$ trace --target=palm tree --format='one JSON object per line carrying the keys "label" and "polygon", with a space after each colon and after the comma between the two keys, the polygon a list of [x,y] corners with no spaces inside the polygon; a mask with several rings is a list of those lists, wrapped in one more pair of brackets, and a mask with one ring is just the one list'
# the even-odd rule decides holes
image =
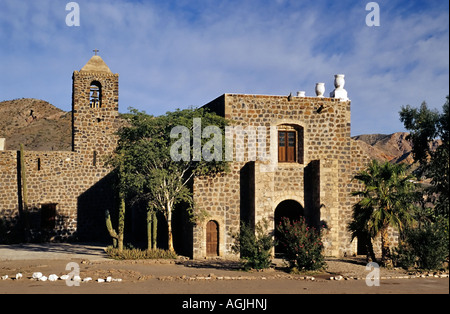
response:
{"label": "palm tree", "polygon": [[373,249],[372,240],[373,237],[368,229],[368,223],[367,223],[370,219],[371,211],[367,210],[358,203],[353,206],[352,221],[348,225],[348,230],[351,232],[352,242],[356,237],[364,246],[367,256],[366,262],[376,262],[375,254]]}
{"label": "palm tree", "polygon": [[[390,261],[390,246],[388,234],[388,227],[392,227],[401,232],[409,225],[412,219],[412,210],[414,206],[413,198],[415,186],[412,180],[413,176],[406,174],[406,164],[392,164],[388,162],[381,164],[377,161],[373,159],[366,169],[359,172],[353,178],[361,183],[361,190],[355,191],[350,194],[360,197],[359,201],[353,206],[353,221],[349,223],[348,227],[352,234],[353,238],[356,236],[366,236],[369,241],[379,235],[381,236],[382,254],[381,262],[385,265]],[[373,251],[368,253],[374,257]]]}

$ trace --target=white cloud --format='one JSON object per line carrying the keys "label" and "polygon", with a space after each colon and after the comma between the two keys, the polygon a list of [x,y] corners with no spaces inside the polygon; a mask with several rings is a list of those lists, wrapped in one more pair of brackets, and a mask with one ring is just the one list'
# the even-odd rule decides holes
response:
{"label": "white cloud", "polygon": [[65,4],[48,0],[36,1],[26,0],[20,1],[2,0],[0,7],[0,40],[7,45],[0,50],[0,98],[37,97],[45,99],[66,110],[70,110],[71,72],[80,69],[92,55],[92,49],[97,48],[112,71],[120,74],[120,98],[121,112],[130,105],[156,115],[179,107],[203,104],[225,92],[283,94],[305,89],[308,95],[314,95],[314,84],[320,81],[326,82],[328,94],[332,89],[334,73],[345,73],[347,82],[346,87],[352,100],[353,133],[387,133],[402,129],[397,115],[401,105],[418,105],[424,100],[438,107],[442,105],[448,92],[449,75],[448,10],[429,10],[420,15],[403,11],[399,14],[384,1],[380,1],[382,17],[380,28],[365,26],[365,5],[344,6],[340,3],[325,1],[309,3],[294,1],[201,1],[194,4],[190,1],[92,1],[80,0],[81,26],[72,28],[65,25]]}
{"label": "white cloud", "polygon": [[394,14],[385,16],[383,25],[378,29],[365,28],[355,33],[357,50],[351,57],[355,62],[354,67],[349,63],[350,74],[360,76],[361,80],[356,81],[354,86],[353,99],[364,106],[367,116],[359,108],[353,111],[354,115],[362,121],[353,120],[353,125],[363,132],[367,129],[380,132],[390,133],[403,128],[399,120],[398,113],[401,107],[410,104],[417,107],[424,99],[433,107],[441,108],[448,93],[448,58],[449,52],[448,39],[448,13],[441,12],[430,15],[414,15],[410,17],[398,16]]}

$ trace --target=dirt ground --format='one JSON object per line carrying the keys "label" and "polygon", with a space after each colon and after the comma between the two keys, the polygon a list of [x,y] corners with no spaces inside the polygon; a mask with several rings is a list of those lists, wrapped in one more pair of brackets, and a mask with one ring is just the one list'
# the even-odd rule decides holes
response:
{"label": "dirt ground", "polygon": [[[363,259],[352,258],[344,259],[327,259],[327,269],[320,273],[314,273],[294,275],[288,273],[281,263],[274,269],[261,272],[248,272],[240,270],[238,262],[219,260],[190,260],[184,259],[170,260],[115,261],[106,258],[101,246],[60,244],[60,245],[0,246],[0,294],[181,294],[195,295],[202,294],[258,295],[263,294],[436,294],[449,294],[449,279],[447,275],[436,275],[430,274],[424,277],[415,276],[398,269],[394,270],[380,269],[379,285],[368,286],[365,279],[374,269],[367,270]],[[71,275],[71,280],[41,281],[31,278],[36,271],[47,277],[51,274],[62,275],[67,274]],[[93,278],[88,282],[77,282],[73,280],[75,275],[79,275],[80,279]],[[15,279],[17,272],[24,276],[20,279]],[[98,279],[108,280],[108,276],[111,282],[98,282]]]}

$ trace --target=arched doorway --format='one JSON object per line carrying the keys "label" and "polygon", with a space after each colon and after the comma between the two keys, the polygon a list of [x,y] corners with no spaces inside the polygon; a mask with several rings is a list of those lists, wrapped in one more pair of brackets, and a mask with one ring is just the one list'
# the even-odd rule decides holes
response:
{"label": "arched doorway", "polygon": [[[274,217],[275,229],[274,236],[275,234],[275,240],[279,239],[280,235],[277,227],[281,222],[284,217],[289,219],[291,222],[299,220],[304,214],[304,210],[302,206],[296,201],[292,200],[285,200],[280,203],[276,208]],[[279,244],[275,246],[275,254],[284,254],[284,248]]]}
{"label": "arched doorway", "polygon": [[206,255],[209,256],[218,256],[219,254],[219,226],[217,222],[212,220],[207,223],[206,228]]}

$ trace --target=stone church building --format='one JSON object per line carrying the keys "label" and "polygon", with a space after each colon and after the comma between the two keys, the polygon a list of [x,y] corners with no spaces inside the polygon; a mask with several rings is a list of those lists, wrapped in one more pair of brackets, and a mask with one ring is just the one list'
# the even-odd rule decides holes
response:
{"label": "stone church building", "polygon": [[[355,187],[351,177],[368,161],[358,144],[350,138],[350,101],[344,88],[343,75],[335,75],[335,88],[328,97],[324,97],[323,84],[317,84],[315,97],[306,96],[301,91],[295,96],[281,96],[224,94],[204,106],[232,121],[235,128],[244,131],[233,135],[233,160],[230,164],[230,172],[213,177],[196,177],[193,184],[194,212],[200,218],[193,224],[181,222],[183,231],[178,233],[174,225],[174,238],[182,237],[183,253],[194,258],[215,257],[236,257],[231,249],[233,242],[231,234],[238,231],[241,219],[253,226],[264,218],[269,221],[272,232],[283,216],[295,219],[303,216],[310,225],[324,228],[325,254],[331,256],[351,255],[357,253],[356,239],[352,243],[347,228],[355,201],[349,194]],[[21,164],[25,166],[28,211],[32,214],[31,227],[35,232],[48,233],[59,239],[68,239],[75,235],[80,240],[102,239],[106,233],[104,217],[105,210],[118,207],[110,176],[110,169],[104,166],[104,158],[114,150],[117,140],[115,133],[119,126],[118,99],[118,74],[113,74],[100,56],[94,55],[81,70],[73,72],[72,116],[73,151],[24,151],[23,159],[18,151],[0,151],[0,217],[13,219],[23,212],[23,182]]]}
{"label": "stone church building", "polygon": [[[105,210],[117,206],[109,176],[110,170],[103,166],[104,157],[112,153],[116,146],[117,140],[115,133],[118,128],[119,119],[118,106],[118,74],[113,74],[100,56],[94,55],[80,71],[73,72],[72,99],[72,151],[24,151],[23,159],[18,151],[0,151],[0,217],[9,219],[12,224],[24,213],[24,200],[27,204],[28,222],[34,238],[65,240],[73,238],[75,234],[80,240],[100,239],[105,233]],[[25,179],[22,175],[21,164],[24,165]],[[22,192],[26,183],[26,196]]]}
{"label": "stone church building", "polygon": [[[232,239],[231,234],[237,230],[241,220],[253,226],[264,218],[268,220],[272,232],[283,216],[292,219],[304,217],[311,226],[324,228],[324,236],[325,254],[329,256],[353,255],[357,253],[357,240],[351,242],[351,237],[346,228],[352,213],[352,206],[356,201],[349,193],[357,188],[352,180],[353,175],[369,161],[355,140],[350,138],[350,103],[342,84],[331,93],[331,97],[324,97],[319,89],[316,97],[305,97],[301,91],[298,96],[281,96],[224,94],[205,106],[234,122],[245,131],[234,135],[234,156],[230,172],[213,178],[196,178],[194,185],[194,202],[197,210],[204,210],[206,218],[194,226],[193,257],[214,256],[227,256],[231,254]],[[256,140],[259,146],[262,142],[265,155],[270,157],[262,161],[254,157],[255,142],[247,140],[254,127],[264,128],[268,136]]]}

